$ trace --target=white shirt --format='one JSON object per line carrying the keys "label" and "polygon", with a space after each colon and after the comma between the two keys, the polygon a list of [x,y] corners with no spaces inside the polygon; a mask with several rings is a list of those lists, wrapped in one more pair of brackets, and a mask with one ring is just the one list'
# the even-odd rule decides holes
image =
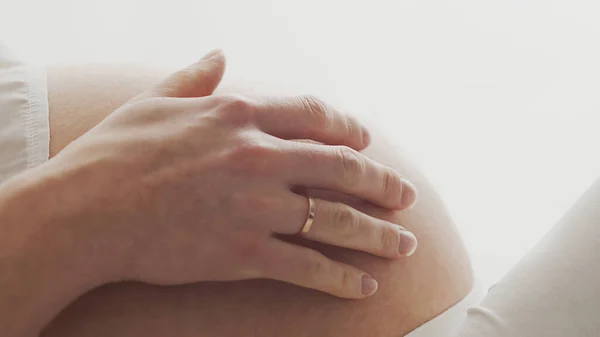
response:
{"label": "white shirt", "polygon": [[49,130],[46,73],[45,68],[27,65],[0,42],[0,183],[17,174],[29,168],[34,167],[48,160],[49,154]]}

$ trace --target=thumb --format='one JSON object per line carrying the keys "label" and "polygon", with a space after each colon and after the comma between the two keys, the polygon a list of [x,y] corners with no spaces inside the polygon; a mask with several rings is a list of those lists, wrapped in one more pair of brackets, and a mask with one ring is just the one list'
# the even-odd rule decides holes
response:
{"label": "thumb", "polygon": [[191,97],[199,97],[208,96],[212,94],[219,84],[224,74],[225,68],[225,58],[221,50],[214,50],[206,55],[199,61],[172,74],[156,86],[148,93],[150,97],[178,97],[182,98]]}

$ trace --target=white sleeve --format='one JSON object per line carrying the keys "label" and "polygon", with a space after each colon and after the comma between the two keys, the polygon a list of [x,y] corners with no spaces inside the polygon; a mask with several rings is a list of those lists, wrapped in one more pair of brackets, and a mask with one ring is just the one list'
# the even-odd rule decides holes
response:
{"label": "white sleeve", "polygon": [[4,45],[0,42],[0,183],[25,170],[41,164],[48,160],[49,154],[49,130],[46,73],[45,67],[28,65],[17,57]]}

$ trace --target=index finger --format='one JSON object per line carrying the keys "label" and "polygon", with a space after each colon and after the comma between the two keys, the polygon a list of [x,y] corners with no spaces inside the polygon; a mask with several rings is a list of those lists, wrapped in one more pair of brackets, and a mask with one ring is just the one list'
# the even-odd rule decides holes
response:
{"label": "index finger", "polygon": [[314,96],[307,95],[280,99],[268,99],[259,101],[255,109],[254,122],[264,132],[283,139],[308,139],[331,145],[345,145],[354,149],[361,150],[368,146],[370,142],[370,136],[367,128],[354,117],[339,111]]}

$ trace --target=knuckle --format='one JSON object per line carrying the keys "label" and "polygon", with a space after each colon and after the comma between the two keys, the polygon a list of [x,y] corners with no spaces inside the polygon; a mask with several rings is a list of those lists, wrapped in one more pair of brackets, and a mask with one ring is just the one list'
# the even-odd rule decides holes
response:
{"label": "knuckle", "polygon": [[258,140],[248,139],[241,139],[234,147],[236,153],[243,157],[258,157],[262,157],[270,153],[270,147],[262,142]]}
{"label": "knuckle", "polygon": [[397,230],[390,228],[386,226],[381,228],[380,235],[380,244],[381,250],[384,254],[389,255],[398,255],[398,247],[400,238]]}
{"label": "knuckle", "polygon": [[391,198],[401,194],[402,184],[399,175],[390,168],[385,168],[383,173],[382,186],[383,193],[386,197]]}
{"label": "knuckle", "polygon": [[234,110],[244,110],[252,106],[252,102],[248,97],[238,94],[233,94],[229,93],[231,94],[226,94],[218,96],[219,101],[220,105],[228,108]]}
{"label": "knuckle", "polygon": [[264,246],[260,240],[253,236],[249,235],[240,235],[234,242],[232,247],[235,255],[239,261],[246,262],[249,264],[253,261],[262,256]]}
{"label": "knuckle", "polygon": [[246,193],[240,192],[232,195],[231,198],[232,208],[237,210],[244,220],[254,222],[253,220],[264,219],[266,215],[270,214],[274,207],[274,203],[272,199],[253,193]]}
{"label": "knuckle", "polygon": [[357,278],[354,271],[353,271],[348,267],[342,267],[341,273],[341,277],[340,279],[342,288],[348,290],[353,290],[356,288]]}
{"label": "knuckle", "polygon": [[360,224],[360,220],[358,214],[349,207],[345,206],[339,206],[334,212],[334,222],[333,227],[337,230],[336,235],[344,236],[348,236],[356,233]]}
{"label": "knuckle", "polygon": [[272,146],[256,141],[247,139],[243,139],[236,144],[230,151],[229,162],[231,168],[235,171],[239,171],[258,172],[266,170],[271,161],[270,159],[275,151]]}
{"label": "knuckle", "polygon": [[364,173],[365,168],[363,162],[360,157],[359,153],[352,149],[344,146],[339,146],[341,147],[337,147],[337,158],[339,167],[342,172],[342,176],[345,183],[352,185],[357,183],[360,179]]}
{"label": "knuckle", "polygon": [[314,128],[325,129],[329,127],[331,122],[332,117],[330,110],[324,102],[318,98],[314,96],[310,95],[303,95],[298,98],[300,103],[310,115],[309,119]]}
{"label": "knuckle", "polygon": [[360,139],[362,143],[362,130],[357,119],[352,116],[346,116],[346,128],[349,138],[354,139]]}
{"label": "knuckle", "polygon": [[164,117],[169,116],[174,113],[179,113],[182,111],[179,109],[175,110],[164,97],[151,97],[126,103],[130,107],[135,107],[138,111],[143,112],[146,120],[150,121],[155,119],[159,119]]}
{"label": "knuckle", "polygon": [[243,125],[250,122],[254,111],[255,105],[250,99],[244,96],[235,94],[226,94],[217,97],[219,109],[218,110],[221,118],[230,123],[238,125]]}
{"label": "knuckle", "polygon": [[320,258],[314,259],[313,259],[309,265],[308,270],[309,275],[311,275],[316,278],[321,277],[324,275],[327,275],[328,271],[328,264],[326,258],[323,256],[317,256]]}

